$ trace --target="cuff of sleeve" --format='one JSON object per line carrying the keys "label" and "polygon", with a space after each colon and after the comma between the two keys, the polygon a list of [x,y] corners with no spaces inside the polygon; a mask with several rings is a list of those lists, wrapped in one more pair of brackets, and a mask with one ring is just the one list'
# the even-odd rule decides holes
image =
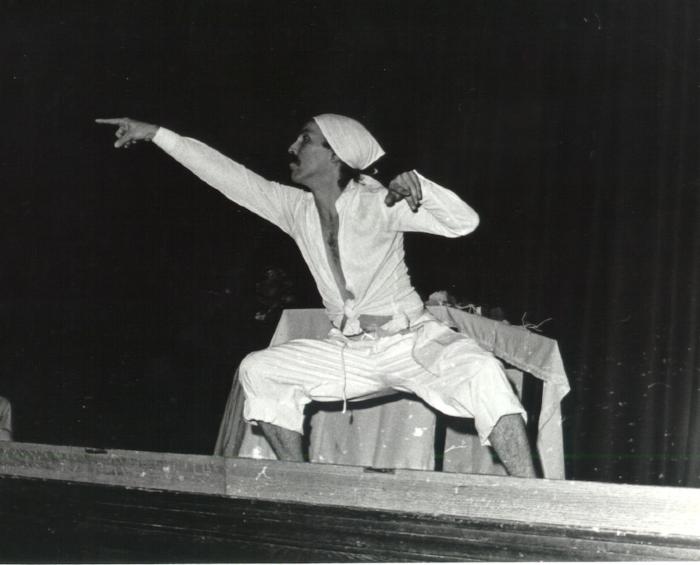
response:
{"label": "cuff of sleeve", "polygon": [[423,195],[423,200],[425,200],[427,195],[428,199],[432,194],[433,187],[434,185],[433,181],[429,180],[416,170],[414,169],[413,171],[418,177],[421,188]]}
{"label": "cuff of sleeve", "polygon": [[413,171],[417,176],[418,177],[421,188],[421,190],[424,190],[427,186],[429,191],[433,183],[433,182],[428,179],[415,169]]}
{"label": "cuff of sleeve", "polygon": [[180,136],[177,134],[163,127],[160,126],[152,140],[155,144],[159,146],[163,151],[169,152],[173,151],[178,142]]}

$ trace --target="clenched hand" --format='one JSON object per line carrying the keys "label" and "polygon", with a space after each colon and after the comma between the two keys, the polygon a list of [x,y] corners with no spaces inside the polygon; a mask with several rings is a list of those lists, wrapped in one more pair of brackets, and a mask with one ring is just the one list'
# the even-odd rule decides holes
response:
{"label": "clenched hand", "polygon": [[407,203],[413,212],[417,212],[422,200],[422,193],[420,181],[417,174],[413,171],[408,171],[398,175],[389,183],[388,190],[389,191],[385,199],[385,204],[390,207],[400,201],[405,199]]}

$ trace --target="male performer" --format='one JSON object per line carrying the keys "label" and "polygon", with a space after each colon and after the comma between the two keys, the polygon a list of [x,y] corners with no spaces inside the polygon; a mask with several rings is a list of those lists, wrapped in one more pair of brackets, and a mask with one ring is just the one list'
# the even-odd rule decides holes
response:
{"label": "male performer", "polygon": [[341,115],[322,114],[307,122],[289,149],[292,182],[307,187],[308,191],[266,180],[202,143],[157,126],[128,119],[101,119],[96,122],[117,125],[115,148],[128,147],[141,139],[153,142],[196,175],[234,201],[278,226],[295,240],[315,280],[334,329],[322,340],[298,339],[248,355],[240,366],[240,379],[246,395],[244,417],[259,424],[279,459],[302,461],[302,427],[304,406],[312,400],[333,401],[362,397],[387,388],[414,393],[436,409],[451,416],[473,418],[482,443],[493,446],[510,475],[535,477],[523,419],[525,412],[511,388],[500,363],[471,339],[439,323],[425,310],[422,300],[412,287],[404,261],[403,232],[416,231],[453,237],[471,233],[478,224],[478,215],[455,194],[412,171],[400,174],[385,187],[364,172],[385,153],[363,124]]}

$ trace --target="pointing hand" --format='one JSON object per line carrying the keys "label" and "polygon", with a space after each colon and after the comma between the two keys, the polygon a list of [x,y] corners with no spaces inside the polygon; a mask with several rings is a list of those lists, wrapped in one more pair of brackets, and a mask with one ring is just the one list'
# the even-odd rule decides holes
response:
{"label": "pointing hand", "polygon": [[117,140],[114,144],[114,148],[126,148],[138,141],[151,141],[158,130],[158,126],[125,118],[112,118],[108,119],[96,119],[95,123],[118,126],[116,133]]}

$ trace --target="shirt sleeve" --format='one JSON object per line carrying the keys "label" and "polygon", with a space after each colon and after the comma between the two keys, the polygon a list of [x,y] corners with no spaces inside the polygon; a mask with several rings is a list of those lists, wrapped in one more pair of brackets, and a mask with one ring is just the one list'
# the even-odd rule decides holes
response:
{"label": "shirt sleeve", "polygon": [[267,180],[212,148],[196,140],[181,136],[165,128],[160,127],[152,141],[169,155],[205,182],[222,193],[226,197],[276,225],[288,234],[292,232],[294,221],[294,211],[305,194],[302,190]]}
{"label": "shirt sleeve", "polygon": [[391,230],[407,232],[420,232],[450,237],[457,237],[465,235],[475,230],[479,223],[479,216],[474,210],[453,192],[427,179],[415,170],[420,181],[423,197],[420,208],[414,213],[405,202],[401,201],[388,209]]}

